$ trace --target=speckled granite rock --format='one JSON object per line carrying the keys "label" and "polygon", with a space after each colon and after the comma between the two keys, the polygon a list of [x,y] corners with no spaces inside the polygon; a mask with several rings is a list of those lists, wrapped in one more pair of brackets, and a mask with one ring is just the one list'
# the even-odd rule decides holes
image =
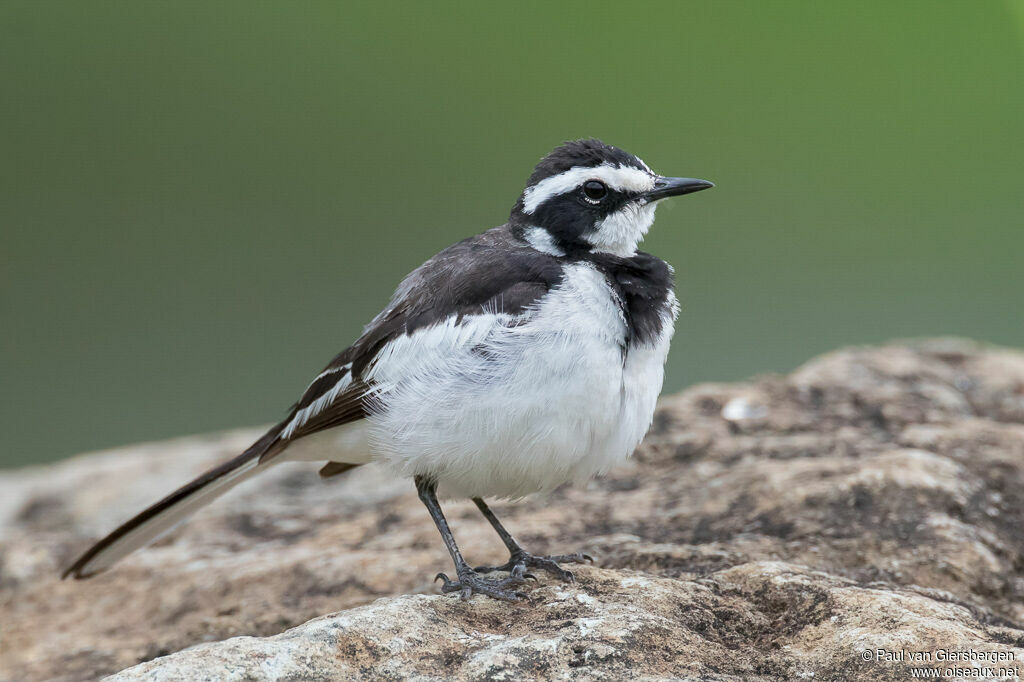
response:
{"label": "speckled granite rock", "polygon": [[[447,556],[410,485],[369,467],[320,483],[311,464],[283,466],[241,487],[160,543],[88,582],[59,582],[57,570],[94,538],[187,478],[248,444],[252,431],[138,446],[0,476],[0,679],[88,679],[145,661],[115,679],[338,679],[373,676],[470,679],[672,677],[700,679],[798,679],[885,680],[909,676],[913,652],[979,652],[960,667],[1024,668],[1024,396],[1024,353],[951,340],[838,351],[812,361],[787,377],[767,376],[745,384],[702,385],[663,400],[651,433],[632,461],[598,482],[496,509],[525,544],[538,551],[585,550],[600,556],[596,567],[579,569],[579,584],[566,587],[543,577],[522,605],[436,595],[431,576],[449,568]],[[448,505],[455,533],[472,561],[503,560],[501,546],[471,504]],[[879,651],[907,654],[887,662]]]}
{"label": "speckled granite rock", "polygon": [[[532,679],[561,678],[622,680],[631,677],[758,680],[836,679],[892,679],[902,666],[874,659],[876,651],[953,649],[1024,656],[1024,649],[1003,644],[1001,638],[1014,630],[980,626],[968,609],[905,590],[861,587],[852,582],[784,563],[754,562],[715,572],[699,580],[661,578],[623,570],[583,569],[576,587],[546,586],[533,590],[529,604],[509,606],[478,598],[467,605],[446,597],[416,595],[381,599],[369,605],[316,619],[271,638],[240,637],[194,648],[126,670],[111,679],[125,681],[284,679],[289,680],[329,680],[381,677],[392,679]],[[864,662],[863,651],[871,652],[872,661]]]}

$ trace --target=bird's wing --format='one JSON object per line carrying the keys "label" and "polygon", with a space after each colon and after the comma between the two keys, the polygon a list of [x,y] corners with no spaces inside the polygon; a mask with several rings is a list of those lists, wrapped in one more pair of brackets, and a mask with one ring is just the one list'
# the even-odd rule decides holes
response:
{"label": "bird's wing", "polygon": [[[401,336],[454,317],[458,320],[477,314],[503,312],[515,315],[523,312],[561,279],[560,264],[514,240],[506,227],[501,227],[447,248],[408,276],[399,287],[386,310],[376,317],[354,344],[336,357],[311,383],[285,419],[270,429],[241,455],[210,470],[133,517],[90,548],[65,571],[64,577],[86,578],[105,569],[130,552],[157,539],[198,510],[243,481],[275,463],[291,442],[309,435],[361,419],[367,415],[367,399],[374,389],[367,372],[388,343]],[[346,469],[346,463],[328,464],[321,473],[327,477]]]}
{"label": "bird's wing", "polygon": [[[415,270],[400,284],[386,309],[373,320],[354,344],[334,358],[310,385],[280,426],[278,442],[282,445],[311,434],[361,419],[367,415],[367,399],[375,390],[369,372],[385,347],[396,338],[453,318],[457,323],[469,316],[494,313],[520,314],[544,296],[561,278],[561,266],[555,259],[532,249],[512,237],[504,226],[458,243],[444,250]],[[278,454],[283,448],[271,450],[261,458],[261,462]]]}

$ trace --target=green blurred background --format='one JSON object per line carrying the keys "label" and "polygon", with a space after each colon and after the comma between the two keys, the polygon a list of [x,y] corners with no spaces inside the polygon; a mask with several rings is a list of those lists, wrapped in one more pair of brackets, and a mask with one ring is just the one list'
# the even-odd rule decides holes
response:
{"label": "green blurred background", "polygon": [[709,380],[736,380],[761,371],[783,371],[835,347],[909,336],[959,334],[1008,345],[1024,346],[1024,1],[748,2],[465,4],[18,2],[0,3],[0,320],[0,466],[43,462],[85,450],[278,419],[318,369],[357,335],[405,273],[450,242],[504,221],[534,162],[563,139],[594,135],[636,153],[662,173],[706,177],[718,188],[665,205],[645,247],[676,265],[682,309],[665,390]]}

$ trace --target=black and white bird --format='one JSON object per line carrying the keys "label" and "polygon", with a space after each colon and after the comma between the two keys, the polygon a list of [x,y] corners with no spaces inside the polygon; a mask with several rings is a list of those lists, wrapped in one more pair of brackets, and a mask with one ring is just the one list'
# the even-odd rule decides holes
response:
{"label": "black and white bird", "polygon": [[[189,515],[244,480],[283,461],[304,459],[309,448],[289,447],[300,440],[332,434],[359,420],[366,420],[366,447],[344,449],[320,471],[325,478],[373,460],[413,480],[455,563],[455,580],[439,573],[444,592],[477,593],[514,601],[523,595],[514,590],[538,568],[570,581],[573,575],[558,564],[590,559],[585,555],[534,556],[523,549],[488,508],[483,498],[518,498],[607,471],[634,452],[651,423],[678,308],[670,265],[636,248],[653,223],[659,200],[713,187],[707,180],[659,176],[636,156],[593,139],[565,143],[540,160],[505,224],[446,248],[405,277],[384,311],[375,317],[354,344],[339,354],[312,382],[288,415],[239,456],[209,471],[132,518],[84,553],[63,575],[88,578],[171,529]],[[462,556],[439,506],[438,496],[472,499],[508,548],[511,557],[504,566],[471,568]],[[508,571],[508,577],[486,577],[493,571]]]}

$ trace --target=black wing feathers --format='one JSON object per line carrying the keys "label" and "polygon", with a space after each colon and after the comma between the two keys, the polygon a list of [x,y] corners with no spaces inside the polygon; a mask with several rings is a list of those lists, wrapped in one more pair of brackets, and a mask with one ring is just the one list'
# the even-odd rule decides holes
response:
{"label": "black wing feathers", "polygon": [[562,279],[562,266],[557,259],[535,250],[513,237],[509,226],[503,226],[462,241],[440,252],[406,277],[396,291],[387,308],[370,323],[355,344],[337,357],[328,367],[342,366],[350,362],[353,377],[360,378],[386,343],[398,336],[437,324],[454,315],[459,322],[464,316],[492,312],[519,314],[542,297]]}
{"label": "black wing feathers", "polygon": [[460,242],[442,251],[407,276],[399,286],[386,309],[373,320],[354,344],[334,358],[293,407],[287,423],[303,410],[335,388],[338,382],[351,377],[351,383],[320,411],[289,432],[288,441],[363,418],[367,414],[364,399],[372,384],[365,375],[382,348],[394,338],[441,322],[453,316],[459,323],[465,316],[486,313],[519,314],[542,297],[562,279],[562,266],[556,259],[533,249],[513,236],[508,226],[502,226]]}

